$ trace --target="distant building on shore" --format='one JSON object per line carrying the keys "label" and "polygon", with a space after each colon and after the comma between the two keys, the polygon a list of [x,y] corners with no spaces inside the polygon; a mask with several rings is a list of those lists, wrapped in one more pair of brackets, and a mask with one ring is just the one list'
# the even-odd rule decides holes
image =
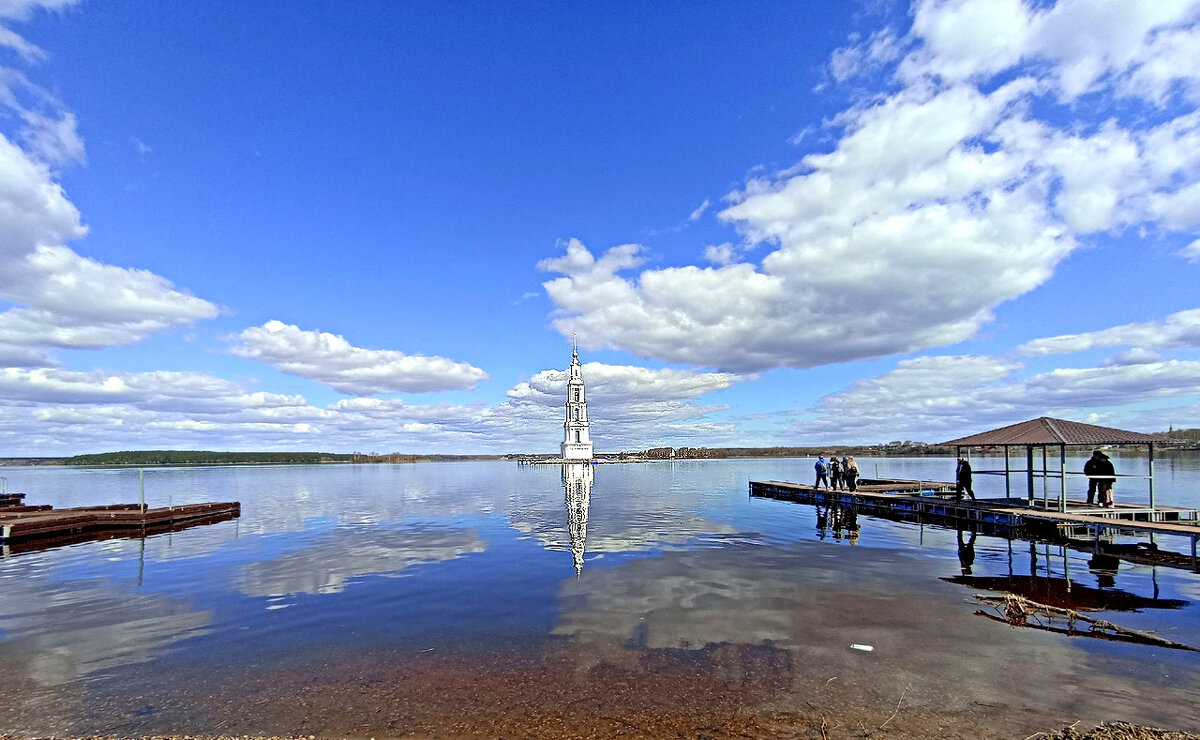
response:
{"label": "distant building on shore", "polygon": [[594,456],[587,413],[586,395],[581,365],[578,356],[577,346],[573,346],[572,359],[568,372],[567,397],[565,406],[564,437],[561,447],[561,457],[566,460],[591,460]]}

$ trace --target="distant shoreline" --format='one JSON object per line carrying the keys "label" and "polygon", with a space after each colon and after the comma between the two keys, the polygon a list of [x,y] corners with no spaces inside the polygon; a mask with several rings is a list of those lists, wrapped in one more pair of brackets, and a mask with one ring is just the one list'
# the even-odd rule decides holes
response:
{"label": "distant shoreline", "polygon": [[[127,451],[62,457],[22,457],[0,458],[0,467],[60,466],[90,468],[188,467],[278,465],[354,465],[492,461],[526,461],[539,464],[562,463],[557,455],[549,454],[408,454],[368,455],[359,453],[156,451]],[[803,459],[826,455],[868,457],[945,457],[954,455],[954,448],[941,446],[857,447],[830,445],[815,448],[665,448],[629,453],[600,454],[596,459],[603,464],[735,459]],[[1200,452],[1198,447],[1156,447],[1156,455]],[[971,458],[989,458],[1004,457],[1000,450],[972,450]],[[1127,450],[1114,446],[1111,451],[1119,456]],[[1129,454],[1142,454],[1130,448]]]}

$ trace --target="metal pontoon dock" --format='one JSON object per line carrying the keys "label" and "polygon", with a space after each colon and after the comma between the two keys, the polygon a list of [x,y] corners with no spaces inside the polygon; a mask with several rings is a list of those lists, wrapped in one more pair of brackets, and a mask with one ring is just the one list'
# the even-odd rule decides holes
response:
{"label": "metal pontoon dock", "polygon": [[1038,500],[1031,503],[1025,498],[955,499],[953,482],[863,479],[856,492],[818,488],[811,485],[777,481],[750,481],[749,496],[805,503],[822,506],[851,507],[860,512],[898,520],[940,524],[951,528],[967,525],[1008,537],[1068,540],[1100,551],[1102,539],[1118,534],[1142,533],[1183,536],[1191,540],[1191,558],[1177,553],[1162,552],[1160,558],[1143,549],[1113,553],[1137,562],[1153,559],[1160,564],[1197,569],[1197,543],[1200,538],[1200,517],[1197,510],[1162,506],[1151,508],[1134,504],[1118,504],[1115,508],[1101,509],[1076,500],[1067,500],[1066,512],[1058,510],[1059,501],[1052,501],[1053,508],[1043,508]]}

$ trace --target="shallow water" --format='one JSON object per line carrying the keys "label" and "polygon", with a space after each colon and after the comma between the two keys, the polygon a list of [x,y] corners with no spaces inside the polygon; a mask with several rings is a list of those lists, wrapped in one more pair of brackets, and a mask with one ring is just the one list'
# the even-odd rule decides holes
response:
{"label": "shallow water", "polygon": [[[854,530],[805,505],[748,498],[748,480],[810,480],[812,460],[768,459],[561,467],[491,463],[147,469],[146,498],[151,506],[222,500],[242,501],[241,519],[140,540],[114,540],[0,557],[0,673],[9,701],[0,704],[0,731],[22,735],[178,732],[483,735],[615,734],[623,722],[651,735],[752,718],[751,732],[773,732],[768,722],[827,722],[831,736],[883,724],[894,733],[945,735],[943,719],[965,735],[1022,736],[1080,719],[1128,719],[1184,729],[1200,726],[1200,654],[1011,627],[976,614],[974,595],[990,584],[1023,584],[1042,594],[1065,589],[1102,607],[1093,616],[1200,646],[1200,576],[1190,571],[1095,558],[1083,551],[859,516]],[[58,507],[137,501],[137,470],[0,468],[9,490]],[[1200,505],[1200,455],[1181,455],[1155,460],[1155,496],[1159,504]],[[953,459],[860,459],[863,475],[946,480],[953,476]],[[1145,480],[1130,477],[1117,485],[1122,501],[1145,496]],[[977,474],[978,493],[1002,494],[1004,479]],[[1143,475],[1145,460],[1117,457],[1118,472]],[[1187,540],[1158,539],[1160,547],[1186,552]],[[977,472],[1004,461],[977,459]]]}

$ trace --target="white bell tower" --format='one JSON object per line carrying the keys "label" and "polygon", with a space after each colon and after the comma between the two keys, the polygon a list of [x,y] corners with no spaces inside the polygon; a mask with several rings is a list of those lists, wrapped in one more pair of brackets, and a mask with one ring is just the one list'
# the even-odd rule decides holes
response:
{"label": "white bell tower", "polygon": [[572,360],[568,373],[567,396],[565,407],[564,438],[561,447],[562,458],[566,460],[591,460],[593,456],[593,444],[590,438],[590,427],[588,419],[585,389],[581,366],[578,357],[577,345],[573,345]]}

